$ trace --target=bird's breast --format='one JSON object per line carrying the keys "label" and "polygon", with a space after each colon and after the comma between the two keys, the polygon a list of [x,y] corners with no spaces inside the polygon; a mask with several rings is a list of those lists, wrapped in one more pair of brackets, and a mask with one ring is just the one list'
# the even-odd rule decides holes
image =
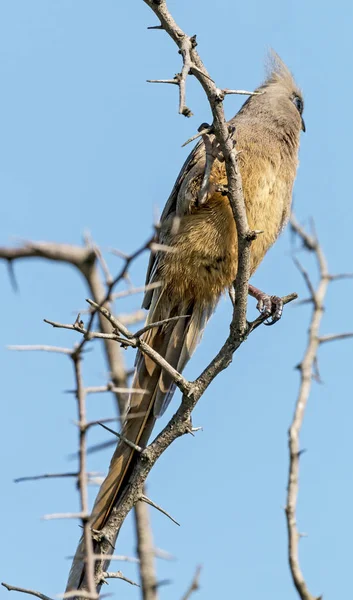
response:
{"label": "bird's breast", "polygon": [[178,231],[174,236],[172,242],[173,251],[165,254],[162,264],[162,278],[166,287],[170,289],[173,297],[177,296],[183,299],[190,298],[207,303],[214,302],[235,278],[237,266],[236,229],[228,199],[220,194],[216,193],[202,206],[180,220]]}

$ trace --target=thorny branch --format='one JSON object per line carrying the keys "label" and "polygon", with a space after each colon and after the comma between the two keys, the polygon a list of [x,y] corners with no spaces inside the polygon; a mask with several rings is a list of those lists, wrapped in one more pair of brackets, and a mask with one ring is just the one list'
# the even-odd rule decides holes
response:
{"label": "thorny branch", "polygon": [[[176,438],[192,431],[191,412],[202,395],[214,378],[231,363],[233,355],[251,332],[266,320],[262,315],[252,323],[248,323],[246,319],[251,242],[256,238],[256,232],[250,231],[247,220],[235,144],[224,115],[223,98],[231,90],[220,90],[209,75],[196,50],[196,38],[187,36],[178,26],[167,9],[165,1],[144,0],[160,20],[161,26],[170,36],[178,46],[183,62],[182,71],[178,77],[180,113],[190,115],[190,111],[185,105],[185,84],[188,73],[193,74],[200,82],[208,98],[213,116],[212,134],[216,140],[214,149],[224,158],[228,182],[227,193],[237,228],[238,254],[238,266],[233,298],[233,315],[228,338],[219,352],[200,376],[193,382],[189,382],[172,368],[164,359],[144,342],[140,335],[130,333],[124,325],[115,321],[108,306],[114,286],[126,275],[131,262],[143,251],[152,246],[150,242],[132,255],[125,258],[125,263],[119,274],[113,280],[95,248],[90,247],[85,261],[76,263],[89,282],[94,300],[89,302],[93,309],[88,325],[84,328],[79,316],[73,325],[64,325],[51,321],[52,326],[76,330],[84,336],[75,351],[76,357],[80,355],[85,344],[94,337],[102,337],[111,348],[117,348],[119,344],[138,348],[169,373],[183,394],[181,405],[176,413],[164,429],[150,445],[142,451],[131,478],[131,484],[118,509],[114,510],[103,531],[99,551],[102,556],[109,554],[117,533],[128,512],[140,500],[144,500],[143,485],[152,467],[160,456]],[[98,284],[92,285],[92,264],[95,268],[97,257],[100,261],[107,281],[107,293]],[[98,591],[106,571],[106,560],[96,560],[94,576]],[[101,326],[101,332],[92,331],[93,319],[98,310]],[[112,379],[116,387],[127,387],[125,381]],[[283,299],[284,303],[291,302],[297,295],[293,294]],[[5,256],[11,265],[14,257]],[[109,363],[113,364],[112,357],[108,352]],[[204,133],[204,140],[209,141],[206,137],[210,133]],[[30,248],[27,254],[33,253],[34,248]],[[85,518],[86,512],[83,508],[82,513]],[[207,188],[207,176],[204,187]],[[86,592],[87,597],[92,594]]]}
{"label": "thorny branch", "polygon": [[[79,451],[80,469],[77,473],[57,474],[33,477],[33,479],[45,478],[57,476],[77,476],[79,483],[81,502],[81,512],[77,514],[50,515],[45,518],[79,518],[83,521],[84,534],[87,539],[88,554],[86,558],[88,563],[88,570],[93,572],[94,557],[89,555],[92,548],[91,533],[89,527],[89,517],[86,494],[86,485],[89,481],[90,474],[85,472],[85,463],[87,451],[85,439],[85,435],[89,427],[96,423],[85,421],[85,394],[90,393],[108,391],[114,393],[117,399],[120,416],[120,420],[124,417],[126,402],[130,390],[127,384],[128,373],[125,368],[121,352],[118,344],[104,336],[104,330],[110,327],[107,321],[99,312],[100,332],[103,338],[107,361],[109,366],[111,380],[107,385],[99,389],[83,388],[81,380],[80,362],[85,343],[90,340],[90,330],[93,324],[95,309],[91,314],[85,336],[80,344],[74,349],[43,345],[29,346],[14,346],[10,349],[44,351],[65,354],[72,358],[75,366],[76,382],[76,388],[75,393],[78,399],[79,415],[80,447]],[[0,247],[0,257],[8,262],[9,272],[14,289],[18,288],[13,267],[13,262],[18,259],[29,258],[41,258],[70,264],[76,267],[84,276],[94,299],[98,305],[103,305],[109,308],[112,300],[114,287],[127,276],[128,269],[132,261],[153,245],[153,238],[131,255],[119,255],[125,261],[122,268],[114,280],[110,275],[109,270],[100,251],[91,241],[86,239],[86,247],[82,248],[77,246],[44,242],[37,243],[29,242],[18,248]],[[139,515],[143,515],[144,528],[150,530],[148,511],[147,507],[144,503],[140,508]],[[120,292],[121,296],[143,291],[143,287]],[[154,568],[154,556],[152,547],[148,558],[150,570]],[[106,282],[106,292],[97,265],[97,260],[101,266]],[[73,329],[81,330],[81,322],[79,316],[73,325]],[[94,585],[92,594],[86,591],[86,597],[97,598]],[[33,591],[8,586],[9,589],[31,593]],[[90,589],[92,585],[92,573],[90,573]],[[129,581],[122,574],[119,578]],[[32,479],[21,477],[19,481]],[[141,551],[146,550],[146,542]],[[137,538],[140,530],[136,528]],[[143,572],[140,578],[143,584]],[[35,596],[41,593],[33,592]],[[45,600],[46,595],[41,596]]]}
{"label": "thorny branch", "polygon": [[145,522],[146,513],[144,504],[142,502],[138,502],[135,506],[134,514],[135,520],[135,526],[139,533],[137,537],[137,555],[140,560],[140,568],[141,578],[142,596],[144,600],[157,600],[158,596],[157,589],[157,580],[155,572],[153,558],[154,560],[154,546],[151,528]]}
{"label": "thorny branch", "polygon": [[290,569],[293,581],[301,600],[321,600],[315,597],[309,591],[300,566],[299,557],[299,544],[300,534],[297,527],[296,513],[299,488],[299,465],[301,452],[299,437],[309,396],[311,390],[312,380],[318,377],[318,352],[320,345],[325,342],[353,337],[353,333],[334,334],[329,336],[320,336],[319,332],[324,310],[324,303],[329,283],[336,280],[344,278],[344,275],[330,275],[323,251],[315,235],[309,235],[292,215],[290,223],[291,228],[301,241],[304,247],[315,255],[320,279],[316,289],[313,284],[308,273],[296,259],[295,263],[303,277],[309,293],[309,300],[313,307],[309,329],[307,345],[303,359],[297,368],[300,374],[300,385],[292,422],[289,431],[289,470],[288,477],[287,498],[285,510],[288,535],[288,556]]}
{"label": "thorny branch", "polygon": [[207,96],[213,114],[213,129],[221,150],[225,163],[228,182],[228,196],[236,224],[238,241],[238,268],[235,286],[235,297],[233,317],[231,328],[235,338],[240,339],[244,336],[246,329],[247,290],[250,273],[250,246],[254,237],[248,226],[243,195],[241,178],[237,163],[237,154],[234,148],[234,141],[228,130],[228,125],[225,118],[221,91],[210,76],[196,50],[196,36],[189,37],[177,24],[168,10],[165,0],[143,0],[153,11],[160,21],[160,26],[164,29],[177,45],[182,56],[184,68],[182,72],[185,77],[189,73],[195,76],[202,86]]}
{"label": "thorny branch", "polygon": [[[247,323],[246,335],[241,339],[233,338],[232,331],[219,353],[197,379],[193,382],[189,382],[179,373],[160,355],[147,344],[142,338],[131,332],[115,317],[105,308],[96,304],[91,300],[87,301],[107,319],[112,329],[112,334],[106,334],[109,338],[121,344],[138,348],[169,373],[172,378],[183,394],[181,405],[175,414],[163,430],[146,449],[137,447],[139,457],[130,479],[130,484],[118,508],[114,508],[101,533],[101,539],[98,543],[99,549],[97,553],[102,558],[96,560],[95,569],[95,579],[99,590],[106,568],[107,555],[111,553],[111,548],[114,544],[117,533],[130,510],[140,501],[147,502],[171,518],[169,514],[147,498],[143,491],[143,487],[149,473],[161,454],[179,437],[192,431],[191,414],[198,401],[215,377],[230,364],[233,354],[246,339],[248,335],[265,322],[267,316],[261,315],[254,321]],[[284,305],[296,298],[296,294],[291,294],[282,298]],[[71,329],[76,327],[69,325],[46,321],[54,326]],[[86,329],[82,327],[75,329],[86,336]],[[96,332],[91,331],[90,335],[95,337]],[[121,435],[105,427],[115,435]]]}

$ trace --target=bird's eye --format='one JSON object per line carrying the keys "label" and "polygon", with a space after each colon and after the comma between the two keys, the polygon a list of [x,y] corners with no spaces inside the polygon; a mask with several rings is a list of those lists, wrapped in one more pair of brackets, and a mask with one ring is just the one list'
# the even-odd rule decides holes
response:
{"label": "bird's eye", "polygon": [[300,97],[295,95],[292,99],[293,104],[295,105],[300,115],[302,114],[304,105],[303,106],[303,101]]}

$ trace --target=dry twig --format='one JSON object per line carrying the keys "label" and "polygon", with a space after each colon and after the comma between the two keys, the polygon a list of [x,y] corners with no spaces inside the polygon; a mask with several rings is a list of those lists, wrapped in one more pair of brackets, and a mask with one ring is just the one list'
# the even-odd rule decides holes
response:
{"label": "dry twig", "polygon": [[200,588],[199,582],[201,571],[201,566],[198,566],[195,573],[192,581],[188,589],[184,595],[183,594],[182,600],[189,600],[194,591],[198,591]]}
{"label": "dry twig", "polygon": [[2,581],[1,585],[5,587],[8,591],[15,591],[31,595],[39,598],[42,600],[52,600],[51,598],[42,593],[37,591],[19,587],[10,585]]}
{"label": "dry twig", "polygon": [[329,275],[326,259],[316,236],[307,234],[292,215],[291,222],[291,227],[307,250],[314,253],[316,260],[320,279],[316,289],[307,272],[297,260],[297,266],[302,275],[310,295],[308,300],[312,303],[313,309],[309,328],[307,345],[303,359],[297,367],[300,373],[300,385],[292,422],[289,431],[289,451],[290,455],[286,506],[285,510],[288,534],[288,556],[290,569],[293,581],[301,600],[319,600],[310,593],[300,566],[299,557],[299,543],[300,535],[297,526],[296,513],[299,488],[299,465],[301,453],[299,437],[309,396],[311,390],[312,380],[318,378],[317,355],[321,343],[352,337],[353,333],[336,334],[328,336],[320,336],[319,332],[324,310],[324,303],[329,283],[334,280],[342,277]]}

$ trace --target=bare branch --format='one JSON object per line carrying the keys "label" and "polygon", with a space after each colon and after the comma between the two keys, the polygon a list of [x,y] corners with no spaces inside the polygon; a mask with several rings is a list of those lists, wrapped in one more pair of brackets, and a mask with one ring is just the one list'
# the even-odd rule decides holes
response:
{"label": "bare branch", "polygon": [[149,516],[147,510],[147,505],[142,502],[137,502],[134,511],[136,529],[138,533],[137,538],[137,554],[140,560],[140,568],[139,568],[142,591],[142,596],[143,600],[157,600],[158,596],[157,589],[157,581],[154,564],[154,559],[155,553],[151,526]]}
{"label": "bare branch", "polygon": [[[110,381],[107,385],[103,386],[94,386],[85,388],[85,393],[88,394],[102,393],[111,391],[113,392],[117,392],[121,394],[128,394],[136,392],[143,393],[143,391],[137,388],[116,388]],[[67,390],[67,393],[72,393],[72,390]]]}
{"label": "bare branch", "polygon": [[320,344],[328,342],[337,341],[352,338],[353,336],[353,332],[346,332],[348,333],[334,334],[329,334],[322,336],[318,338],[319,344]]}
{"label": "bare branch", "polygon": [[[105,557],[111,561],[116,561],[129,562],[138,564],[139,563],[139,559],[138,558],[121,555],[114,555],[106,554],[108,555],[104,555],[104,559]],[[103,558],[103,556],[103,555],[98,554],[94,554],[93,558],[96,560],[99,559]],[[74,557],[70,557],[68,558],[72,558]]]}
{"label": "bare branch", "polygon": [[108,286],[112,284],[113,278],[109,270],[108,266],[104,257],[101,251],[101,250],[96,244],[92,243],[92,247],[96,255],[98,261],[101,267],[103,273],[105,277],[107,287]]}
{"label": "bare branch", "polygon": [[40,351],[57,353],[61,354],[72,355],[72,349],[52,346],[44,345],[8,345],[7,349],[15,351]]}
{"label": "bare branch", "polygon": [[193,45],[196,41],[196,36],[189,38],[185,35],[179,46],[179,51],[182,56],[183,60],[183,65],[181,73],[179,79],[179,113],[187,117],[191,117],[193,114],[191,110],[186,106],[185,98],[185,94],[186,80],[189,73],[190,73],[192,61],[191,58],[191,50]]}
{"label": "bare branch", "polygon": [[345,279],[352,279],[353,277],[353,273],[340,273],[342,274],[330,275],[329,277],[331,282]]}
{"label": "bare branch", "polygon": [[172,84],[179,85],[179,83],[178,79],[147,79],[146,82],[151,83]]}
{"label": "bare branch", "polygon": [[315,292],[314,288],[312,284],[308,273],[301,264],[296,257],[293,257],[293,260],[296,266],[302,275],[307,286],[310,294],[310,301],[315,302]]}
{"label": "bare branch", "polygon": [[41,518],[44,520],[69,519],[80,519],[83,521],[88,521],[90,514],[81,512],[79,513],[54,513],[45,515]]}
{"label": "bare branch", "polygon": [[300,536],[297,526],[296,516],[297,502],[299,490],[299,465],[301,453],[299,437],[310,392],[313,378],[319,378],[317,351],[320,344],[326,341],[353,337],[352,333],[323,336],[319,336],[319,330],[324,310],[324,303],[330,278],[325,257],[316,237],[310,236],[297,222],[293,215],[291,221],[292,228],[299,237],[306,249],[314,253],[316,257],[320,279],[317,288],[315,289],[306,270],[296,261],[297,265],[304,277],[313,302],[313,310],[309,329],[307,345],[302,362],[297,366],[300,373],[300,385],[293,418],[289,431],[289,451],[290,455],[289,464],[287,498],[285,511],[286,515],[288,535],[288,556],[292,579],[301,600],[315,600],[314,596],[309,591],[300,566],[299,557],[299,542]]}
{"label": "bare branch", "polygon": [[227,95],[243,95],[252,96],[261,95],[264,93],[262,92],[258,92],[242,90],[233,90],[226,88],[221,90],[220,91],[220,97]]}
{"label": "bare branch", "polygon": [[85,392],[82,379],[81,362],[81,353],[76,349],[71,355],[74,369],[76,384],[76,393],[78,417],[79,437],[79,462],[78,485],[81,509],[81,521],[83,529],[83,534],[85,546],[85,556],[87,576],[88,593],[93,596],[96,592],[93,552],[93,544],[89,519],[89,510],[87,484],[88,484],[86,463],[87,459],[86,448],[87,444],[86,440],[87,428],[85,398]]}
{"label": "bare branch", "polygon": [[2,581],[1,585],[5,587],[8,591],[15,591],[31,595],[39,598],[42,600],[52,600],[51,598],[42,593],[37,591],[10,585]]}
{"label": "bare branch", "polygon": [[192,581],[188,589],[184,595],[183,594],[182,600],[188,600],[191,596],[194,591],[198,591],[200,588],[199,582],[201,571],[201,566],[198,566],[195,573]]}
{"label": "bare branch", "polygon": [[[114,287],[121,279],[126,278],[128,269],[132,261],[148,248],[153,239],[152,238],[132,255],[124,257],[124,266],[113,281],[102,255],[96,248],[92,249],[92,244],[85,248],[61,244],[43,243],[27,243],[24,247],[12,249],[0,248],[0,258],[7,260],[11,268],[10,273],[12,284],[16,284],[13,274],[12,266],[15,259],[37,257],[66,263],[74,265],[84,276],[94,300],[97,304],[104,304],[109,310],[109,301]],[[125,369],[124,364],[119,346],[111,335],[104,336],[110,326],[102,314],[98,312],[104,346],[113,384],[109,390],[115,394],[117,398],[121,419],[124,415],[128,393],[127,389],[128,373]],[[19,347],[20,350],[38,350],[63,353],[69,355],[74,359],[82,353],[85,342],[92,338],[89,335],[93,322],[94,312],[85,332],[87,336],[73,352],[68,348],[58,348],[43,346]],[[98,259],[106,276],[108,288],[107,292],[104,290],[96,264]],[[52,515],[47,518],[80,518],[88,520],[88,515],[84,512],[74,515]],[[84,594],[79,593],[75,595],[90,597],[89,591]],[[80,329],[75,322],[75,329]],[[95,592],[91,598],[96,598]],[[158,283],[150,287],[157,287]],[[144,507],[147,519],[146,507]],[[68,597],[74,596],[68,593]]]}
{"label": "bare branch", "polygon": [[[14,479],[14,483],[20,483],[30,481],[35,481],[44,479],[59,478],[74,477],[78,477],[79,472],[68,472],[64,473],[50,473],[32,476],[21,477]],[[97,472],[87,472],[87,478],[94,477],[101,475],[101,473]]]}
{"label": "bare branch", "polygon": [[111,294],[111,298],[115,300],[119,299],[124,298],[131,295],[142,293],[161,287],[161,282],[156,281],[158,282],[153,282],[148,284],[144,286],[136,287],[132,287],[122,291],[113,293]]}
{"label": "bare branch", "polygon": [[102,577],[105,580],[109,578],[121,579],[122,580],[134,586],[140,587],[140,585],[139,584],[124,576],[121,571],[117,571],[119,572],[103,572]]}
{"label": "bare branch", "polygon": [[160,326],[170,322],[176,321],[180,319],[188,318],[191,315],[181,315],[179,316],[171,317],[152,323],[150,323],[139,330],[132,335],[137,338],[138,338],[143,334],[149,330]]}
{"label": "bare branch", "polygon": [[89,299],[86,299],[86,302],[96,309],[99,312],[111,323],[111,325],[129,339],[134,337],[132,333],[130,333],[128,329],[116,318],[112,314],[109,310],[95,302]]}

